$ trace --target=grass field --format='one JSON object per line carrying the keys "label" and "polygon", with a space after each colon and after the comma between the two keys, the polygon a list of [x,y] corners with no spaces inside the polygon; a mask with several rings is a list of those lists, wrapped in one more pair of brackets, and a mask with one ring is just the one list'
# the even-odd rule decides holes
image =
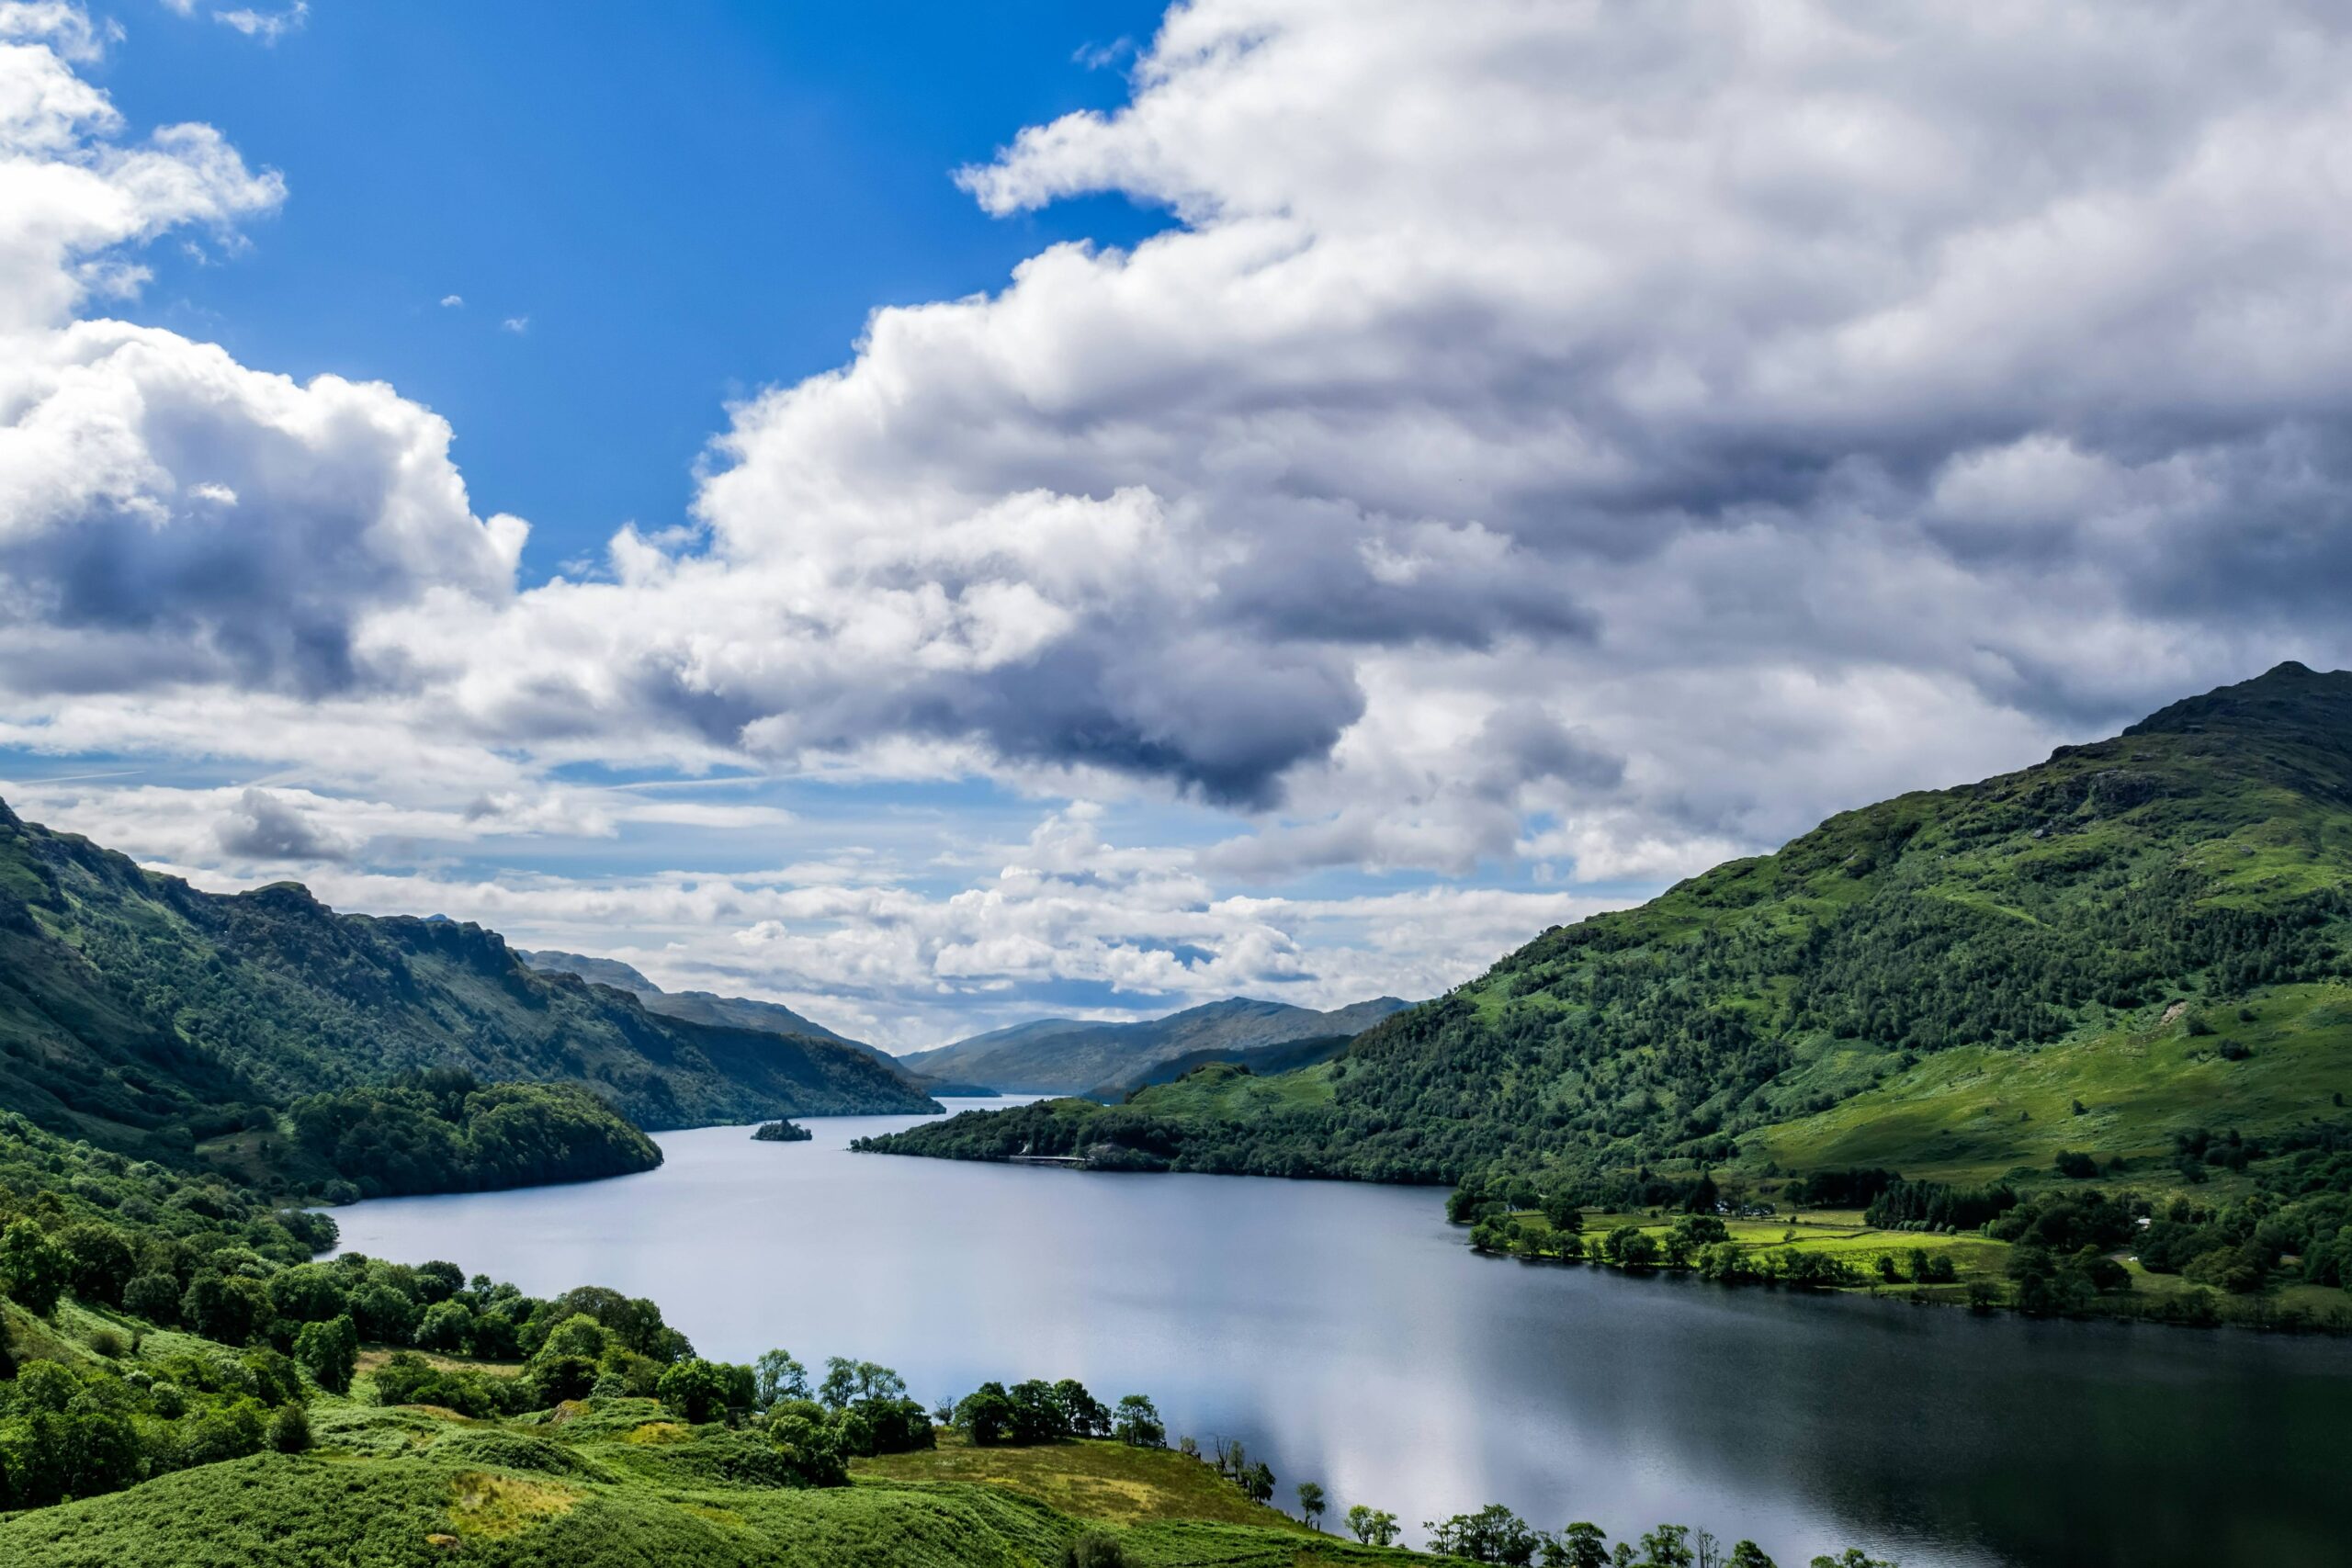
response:
{"label": "grass field", "polygon": [[[1971,1279],[2003,1280],[2008,1245],[1973,1234],[1951,1235],[1877,1229],[1865,1224],[1858,1213],[1810,1212],[1753,1219],[1725,1219],[1730,1242],[1748,1250],[1787,1250],[1826,1254],[1862,1271],[1876,1287],[1878,1259],[1890,1257],[1907,1276],[1913,1250],[1951,1258],[1958,1277],[1951,1286],[1936,1286],[1938,1292],[1959,1294]],[[1589,1253],[1610,1231],[1630,1225],[1662,1242],[1678,1216],[1593,1212],[1582,1216],[1582,1235]],[[1527,1231],[1548,1235],[1550,1227],[1539,1213],[1524,1212],[1510,1216]]]}
{"label": "grass field", "polygon": [[1024,1447],[974,1448],[957,1433],[943,1433],[939,1449],[854,1461],[852,1473],[861,1482],[978,1483],[1002,1488],[1080,1517],[1128,1526],[1150,1520],[1191,1519],[1309,1533],[1304,1524],[1275,1509],[1251,1502],[1210,1465],[1170,1450],[1136,1448],[1108,1441],[1067,1442]]}
{"label": "grass field", "polygon": [[0,1518],[0,1560],[17,1568],[364,1568],[463,1562],[522,1568],[642,1568],[687,1563],[739,1568],[1035,1568],[1059,1562],[1064,1545],[1090,1529],[1114,1534],[1136,1568],[1275,1568],[1406,1560],[1408,1554],[1356,1548],[1250,1502],[1206,1466],[1173,1452],[1090,1442],[981,1450],[954,1441],[938,1452],[861,1462],[852,1487],[808,1491],[753,1484],[734,1478],[744,1448],[765,1442],[757,1433],[681,1426],[649,1400],[585,1401],[544,1417],[474,1422],[435,1411],[322,1400],[312,1406],[318,1447],[304,1456],[266,1454],[167,1475],[122,1493]]}

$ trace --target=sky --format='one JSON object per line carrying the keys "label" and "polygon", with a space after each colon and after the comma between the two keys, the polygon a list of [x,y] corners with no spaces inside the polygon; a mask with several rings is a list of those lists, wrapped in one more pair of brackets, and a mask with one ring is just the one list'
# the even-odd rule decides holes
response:
{"label": "sky", "polygon": [[625,958],[663,984],[780,999],[842,1031],[904,1050],[1046,1012],[1137,1017],[1237,994],[1321,1006],[1443,991],[1527,939],[1901,790],[1970,782],[2290,658],[2334,669],[2352,651],[2352,23],[2293,0],[2105,8],[2015,0],[1908,6],[1303,0],[818,6],[0,0],[0,799],[213,890],[300,879],[337,908],[480,919],[517,942]]}

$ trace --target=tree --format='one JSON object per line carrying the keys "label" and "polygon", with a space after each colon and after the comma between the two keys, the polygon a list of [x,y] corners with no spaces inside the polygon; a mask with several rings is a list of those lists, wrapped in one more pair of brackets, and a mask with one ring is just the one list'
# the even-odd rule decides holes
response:
{"label": "tree", "polygon": [[894,1371],[873,1362],[837,1357],[828,1359],[826,1374],[817,1392],[820,1403],[837,1410],[871,1401],[901,1399],[906,1393],[903,1379]]}
{"label": "tree", "polygon": [[18,1219],[0,1233],[0,1291],[40,1317],[52,1313],[69,1280],[72,1263],[67,1254],[51,1241],[41,1225],[29,1219]]}
{"label": "tree", "polygon": [[396,1345],[407,1345],[418,1313],[414,1301],[388,1280],[377,1279],[350,1293],[349,1310],[364,1339]]}
{"label": "tree", "polygon": [[760,1355],[754,1364],[755,1385],[754,1401],[756,1407],[764,1411],[784,1398],[805,1399],[809,1395],[806,1367],[784,1349],[771,1349]]}
{"label": "tree", "polygon": [[956,1404],[953,1423],[976,1446],[996,1446],[1012,1438],[1015,1410],[1001,1382],[989,1382]]}
{"label": "tree", "polygon": [[1319,1521],[1328,1506],[1324,1490],[1319,1483],[1309,1481],[1297,1483],[1295,1490],[1303,1519],[1315,1529],[1320,1529]]}
{"label": "tree", "polygon": [[1026,1380],[1011,1387],[1008,1396],[1012,1411],[1011,1440],[1018,1445],[1048,1442],[1068,1435],[1069,1431],[1061,1402],[1054,1386],[1040,1380]]}
{"label": "tree", "polygon": [[1120,1398],[1113,1421],[1113,1432],[1119,1439],[1132,1446],[1159,1447],[1165,1445],[1165,1428],[1152,1401],[1143,1394],[1129,1394]]}
{"label": "tree", "polygon": [[136,1274],[125,1287],[122,1305],[128,1313],[167,1325],[176,1323],[182,1287],[174,1275],[157,1270]]}
{"label": "tree", "polygon": [[1253,1501],[1261,1504],[1269,1503],[1275,1490],[1276,1475],[1263,1461],[1251,1463],[1238,1477],[1243,1493]]}
{"label": "tree", "polygon": [[1811,1560],[1811,1568],[1896,1568],[1896,1564],[1889,1561],[1871,1558],[1860,1548],[1849,1548],[1838,1556],[1819,1555]]}
{"label": "tree", "polygon": [[1525,1565],[1532,1562],[1543,1539],[1523,1520],[1501,1504],[1490,1504],[1475,1515],[1458,1515],[1442,1521],[1425,1521],[1424,1529],[1430,1532],[1429,1550],[1434,1554],[1486,1563]]}
{"label": "tree", "polygon": [[1399,1530],[1395,1514],[1359,1504],[1351,1506],[1346,1516],[1347,1526],[1359,1542],[1366,1545],[1385,1546],[1393,1543]]}
{"label": "tree", "polygon": [[68,1259],[68,1284],[76,1297],[88,1303],[120,1306],[124,1291],[136,1269],[136,1258],[129,1241],[112,1225],[86,1220],[65,1227],[54,1239]]}
{"label": "tree", "polygon": [[1692,1568],[1695,1558],[1689,1542],[1690,1530],[1686,1526],[1661,1524],[1641,1537],[1643,1568]]}
{"label": "tree", "polygon": [[1743,1539],[1735,1545],[1726,1568],[1778,1568],[1772,1559],[1752,1540]]}
{"label": "tree", "polygon": [[1098,1438],[1111,1435],[1112,1415],[1078,1380],[1065,1378],[1055,1382],[1053,1390],[1061,1416],[1064,1431],[1071,1437]]}
{"label": "tree", "polygon": [[663,1370],[657,1383],[657,1396],[662,1404],[688,1423],[699,1425],[714,1419],[726,1410],[730,1380],[722,1367],[698,1358],[687,1358]]}
{"label": "tree", "polygon": [[417,1324],[413,1335],[414,1343],[424,1348],[452,1354],[461,1351],[473,1336],[473,1314],[462,1302],[445,1300],[426,1308]]}
{"label": "tree", "polygon": [[1605,1532],[1592,1523],[1578,1520],[1568,1525],[1559,1537],[1545,1543],[1544,1560],[1546,1568],[1608,1568],[1609,1559]]}
{"label": "tree", "polygon": [[322,1388],[338,1394],[348,1391],[355,1372],[358,1343],[356,1326],[348,1314],[326,1322],[306,1324],[297,1334],[294,1344],[294,1358]]}
{"label": "tree", "polygon": [[209,1272],[197,1275],[183,1296],[179,1308],[181,1319],[197,1334],[228,1344],[243,1344],[261,1335],[273,1316],[265,1288],[256,1279]]}

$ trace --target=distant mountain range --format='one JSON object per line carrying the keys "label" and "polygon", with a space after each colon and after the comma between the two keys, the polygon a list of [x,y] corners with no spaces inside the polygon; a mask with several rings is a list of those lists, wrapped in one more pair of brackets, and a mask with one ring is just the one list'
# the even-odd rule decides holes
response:
{"label": "distant mountain range", "polygon": [[899,1062],[926,1075],[985,1081],[1007,1090],[1116,1099],[1149,1082],[1165,1081],[1159,1070],[1182,1057],[1193,1066],[1239,1060],[1264,1048],[1305,1041],[1351,1038],[1411,1004],[1385,996],[1326,1012],[1278,1002],[1235,997],[1141,1022],[1112,1023],[1057,1018],[1035,1021],[979,1034],[933,1050],[905,1055]]}
{"label": "distant mountain range", "polygon": [[1117,1024],[1053,1017],[1012,1025],[930,1050],[894,1056],[873,1045],[842,1036],[777,1003],[699,991],[668,992],[628,963],[556,950],[517,951],[517,957],[542,973],[566,974],[629,992],[650,1012],[684,1021],[828,1040],[866,1053],[933,1096],[1011,1091],[1079,1095],[1111,1100],[1208,1063],[1238,1063],[1264,1072],[1283,1071],[1335,1055],[1348,1040],[1409,1003],[1385,997],[1324,1013],[1279,1002],[1236,998],[1148,1021]]}
{"label": "distant mountain range", "polygon": [[24,822],[0,804],[0,1107],[102,1146],[168,1155],[241,1126],[267,1124],[271,1107],[302,1095],[381,1082],[415,1068],[460,1066],[484,1081],[577,1082],[649,1129],[843,1112],[920,1112],[936,1106],[899,1073],[834,1040],[654,1014],[628,994],[527,967],[498,934],[468,922],[337,914],[293,882],[225,897],[205,893],[77,837]]}

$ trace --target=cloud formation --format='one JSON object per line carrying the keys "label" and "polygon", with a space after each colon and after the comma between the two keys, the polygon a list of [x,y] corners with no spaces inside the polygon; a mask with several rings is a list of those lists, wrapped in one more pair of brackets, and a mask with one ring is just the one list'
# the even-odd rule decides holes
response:
{"label": "cloud formation", "polygon": [[[1172,226],[1129,249],[1049,247],[992,294],[876,311],[847,365],[737,404],[709,449],[688,528],[621,531],[595,568],[517,592],[522,523],[472,514],[440,420],[383,386],[269,377],[175,335],[75,316],[137,281],[136,247],[173,225],[232,225],[282,198],[207,127],[169,128],[137,144],[74,68],[96,40],[67,6],[0,6],[0,739],[283,762],[323,787],[388,789],[428,750],[446,786],[528,804],[566,761],[999,780],[1044,795],[1182,799],[1224,812],[1230,832],[1130,880],[1216,909],[1328,867],[1474,878],[1528,864],[1566,886],[1653,882],[1786,837],[1838,806],[1990,772],[2282,658],[2351,663],[2352,334],[2352,19],[2293,0],[2158,0],[2129,26],[2043,0],[1883,7],[1386,0],[1193,0],[1136,57],[1127,105],[1029,128],[960,182],[996,214],[1109,192],[1168,210]],[[918,976],[956,987],[1031,973],[1191,987],[1179,949],[1241,953],[1242,927],[1186,932],[1159,892],[1143,946],[1106,878],[1046,897],[974,887],[998,934],[925,925],[879,895],[825,927],[734,911],[773,976]],[[207,840],[223,856],[298,844],[254,809]],[[1284,949],[1271,939],[1228,972],[1272,984]],[[217,722],[244,704],[267,718],[242,736]]]}
{"label": "cloud formation", "polygon": [[322,376],[306,384],[242,367],[220,348],[155,329],[72,317],[84,305],[138,287],[137,245],[190,223],[220,228],[273,209],[285,195],[276,173],[253,173],[211,127],[176,125],[129,144],[115,108],[74,69],[97,47],[85,17],[67,6],[16,5],[0,13],[0,686],[25,695],[209,682],[316,694],[354,686],[353,626],[371,610],[435,595],[495,599],[508,592],[526,530],[517,519],[476,519],[447,453],[447,423],[383,386]]}
{"label": "cloud formation", "polygon": [[[1770,840],[1818,814],[1823,748],[1848,769],[1831,800],[1972,771],[2286,653],[2340,660],[2347,637],[2321,588],[2352,570],[2343,417],[2352,359],[2344,25],[2310,7],[2166,4],[2123,30],[2042,4],[1905,9],[1549,6],[1204,0],[1171,12],[1124,109],[1033,127],[963,183],[999,213],[1104,191],[1169,207],[1181,224],[1124,253],[1064,244],[1030,259],[999,295],[877,312],[852,365],[739,406],[697,502],[703,535],[675,547],[616,541],[613,583],[554,585],[514,606],[526,635],[473,695],[503,705],[586,661],[604,674],[567,705],[792,762],[908,740],[1010,766],[1118,773],[1306,818],[1329,856],[1457,868],[1537,836],[1596,863],[1647,863],[1630,844]],[[1559,770],[1494,726],[1575,732],[1612,768]]]}

